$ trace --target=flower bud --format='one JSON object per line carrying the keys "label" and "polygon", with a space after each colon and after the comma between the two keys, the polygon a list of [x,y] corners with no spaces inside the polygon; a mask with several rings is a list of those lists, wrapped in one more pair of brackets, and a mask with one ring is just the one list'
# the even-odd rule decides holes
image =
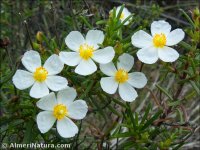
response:
{"label": "flower bud", "polygon": [[41,45],[35,42],[33,42],[33,49],[35,50],[39,50],[40,46]]}
{"label": "flower bud", "polygon": [[119,55],[123,53],[123,46],[120,42],[116,42],[116,44],[114,48],[117,55],[118,54]]}
{"label": "flower bud", "polygon": [[39,31],[38,31],[36,35],[36,37],[37,41],[41,43],[43,40],[43,32]]}

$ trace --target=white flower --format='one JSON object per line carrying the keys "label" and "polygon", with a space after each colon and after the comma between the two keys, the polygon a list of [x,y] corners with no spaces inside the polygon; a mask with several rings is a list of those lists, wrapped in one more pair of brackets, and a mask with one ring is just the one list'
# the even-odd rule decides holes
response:
{"label": "white flower", "polygon": [[56,54],[54,54],[47,59],[44,65],[45,66],[41,66],[41,59],[39,53],[35,51],[31,50],[28,50],[24,55],[22,59],[22,63],[28,71],[26,71],[18,69],[14,75],[12,80],[14,84],[18,89],[23,90],[28,88],[32,86],[31,90],[30,91],[30,96],[36,98],[40,98],[44,96],[49,94],[49,88],[53,91],[57,91],[63,89],[67,87],[68,82],[65,78],[60,76],[56,76],[56,74],[60,73],[64,66],[64,65]]}
{"label": "white flower", "polygon": [[[123,22],[126,18],[130,16],[131,14],[128,9],[124,7],[124,9],[123,9],[119,19],[120,19],[121,22]],[[122,6],[118,6],[116,9],[116,17],[118,15],[120,10]],[[128,25],[130,23],[131,19],[131,17],[129,20],[124,23],[124,25]],[[112,11],[114,10],[111,10],[110,13],[110,15],[112,15]]]}
{"label": "white flower", "polygon": [[140,72],[136,72],[128,73],[131,69],[133,66],[134,62],[134,58],[130,55],[125,53],[119,57],[119,59],[117,63],[117,70],[116,68],[112,62],[111,62],[107,64],[101,64],[100,67],[101,71],[109,77],[102,77],[100,83],[102,88],[106,93],[113,94],[115,93],[118,87],[119,87],[119,94],[121,98],[125,101],[131,102],[135,100],[137,96],[138,96],[136,90],[132,87],[138,88],[142,88],[146,85],[147,81],[147,79],[144,74]]}
{"label": "white flower", "polygon": [[66,44],[73,52],[60,52],[59,56],[62,61],[66,64],[70,66],[77,66],[74,71],[78,74],[83,75],[88,75],[94,73],[97,69],[97,67],[93,60],[99,63],[104,64],[109,63],[114,57],[115,52],[113,48],[114,47],[105,47],[107,48],[96,50],[99,48],[98,44],[102,44],[104,40],[104,35],[102,31],[96,30],[89,30],[86,36],[86,38],[83,37],[81,33],[77,31],[73,31],[69,33],[65,40]]}
{"label": "white flower", "polygon": [[76,98],[77,94],[74,88],[68,88],[63,90],[59,91],[56,99],[55,93],[53,92],[46,96],[40,99],[36,104],[40,109],[44,110],[37,115],[37,123],[38,127],[41,132],[41,133],[45,133],[49,131],[57,120],[56,127],[58,132],[62,137],[67,138],[73,137],[78,132],[78,128],[75,124],[70,118],[77,120],[83,119],[85,117],[88,110],[88,107],[85,101],[81,100],[73,100]]}
{"label": "white flower", "polygon": [[171,26],[168,22],[161,20],[159,21],[154,21],[151,25],[151,35],[150,35],[142,30],[139,31],[135,33],[132,37],[132,44],[136,47],[141,48],[137,53],[138,59],[143,62],[147,64],[151,64],[155,63],[158,59],[159,57],[162,61],[167,62],[173,62],[178,59],[179,55],[177,51],[172,48],[168,47],[169,46],[175,45],[179,43],[183,39],[185,35],[182,29],[176,29],[172,31],[171,30]]}

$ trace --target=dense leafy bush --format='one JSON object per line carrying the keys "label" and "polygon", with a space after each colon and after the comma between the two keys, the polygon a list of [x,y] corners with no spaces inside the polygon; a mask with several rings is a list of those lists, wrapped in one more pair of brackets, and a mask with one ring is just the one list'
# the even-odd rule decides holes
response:
{"label": "dense leafy bush", "polygon": [[141,150],[190,149],[199,148],[198,140],[199,120],[199,98],[200,94],[199,69],[200,56],[199,49],[200,27],[200,14],[197,1],[134,1],[93,1],[87,0],[31,1],[19,1],[3,0],[1,4],[1,83],[1,117],[0,121],[1,127],[1,138],[2,148],[6,148],[12,143],[24,144],[35,143],[60,144],[70,144],[70,149],[134,149]]}

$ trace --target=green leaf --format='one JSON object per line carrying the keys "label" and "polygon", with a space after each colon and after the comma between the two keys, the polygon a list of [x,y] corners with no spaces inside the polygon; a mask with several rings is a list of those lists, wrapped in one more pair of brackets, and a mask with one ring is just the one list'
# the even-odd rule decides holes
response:
{"label": "green leaf", "polygon": [[106,24],[107,22],[107,20],[101,20],[96,22],[97,25]]}
{"label": "green leaf", "polygon": [[87,88],[84,93],[80,96],[80,99],[82,99],[87,96],[92,87],[93,87],[94,81],[91,81],[87,87]]}
{"label": "green leaf", "polygon": [[147,129],[145,128],[149,127],[149,125],[151,125],[157,118],[158,120],[158,118],[162,112],[162,110],[159,110],[153,117],[146,121],[146,122],[142,128],[140,129],[142,130]]}
{"label": "green leaf", "polygon": [[92,25],[88,22],[86,18],[82,16],[80,16],[80,18],[84,23],[85,24],[87,25],[89,29],[93,29]]}
{"label": "green leaf", "polygon": [[111,135],[111,139],[118,138],[126,137],[130,137],[134,135],[130,132],[125,132],[123,133],[119,133],[112,136]]}
{"label": "green leaf", "polygon": [[129,117],[130,117],[132,124],[134,130],[137,130],[137,128],[134,116],[131,110],[131,107],[129,103],[127,101],[126,105],[127,103],[127,112]]}
{"label": "green leaf", "polygon": [[194,81],[189,81],[192,86],[195,90],[198,95],[200,95],[200,88],[199,90],[198,85],[197,87]]}
{"label": "green leaf", "polygon": [[125,5],[122,5],[120,8],[120,9],[117,15],[117,20],[120,20],[120,17],[123,11]]}
{"label": "green leaf", "polygon": [[188,21],[189,21],[193,28],[195,28],[195,24],[194,23],[191,19],[183,9],[179,9],[183,14]]}
{"label": "green leaf", "polygon": [[97,111],[106,121],[107,119],[107,118],[105,114],[104,113],[104,112],[96,101],[97,100],[95,100],[91,98],[91,101],[97,109]]}
{"label": "green leaf", "polygon": [[109,105],[108,106],[107,105],[108,109],[116,115],[120,117],[122,117],[122,116],[116,109]]}
{"label": "green leaf", "polygon": [[123,26],[134,14],[129,15],[119,26],[118,26],[113,30],[117,30]]}
{"label": "green leaf", "polygon": [[123,143],[120,145],[120,148],[123,148],[125,150],[130,150],[132,147],[133,149],[133,147],[136,143],[132,141],[127,141]]}
{"label": "green leaf", "polygon": [[32,138],[32,133],[34,122],[33,120],[27,120],[30,122],[26,122],[26,129],[24,137],[22,143],[27,144],[29,144],[31,142]]}
{"label": "green leaf", "polygon": [[189,51],[193,49],[192,46],[191,46],[187,43],[183,41],[182,40],[179,44],[180,46],[188,50]]}
{"label": "green leaf", "polygon": [[163,88],[157,84],[156,83],[156,87],[162,91],[166,96],[169,96],[167,97],[171,100],[173,100],[172,96]]}
{"label": "green leaf", "polygon": [[148,116],[149,112],[151,108],[151,104],[149,103],[146,110],[145,109],[145,113],[140,123],[140,124],[144,124],[144,123]]}
{"label": "green leaf", "polygon": [[183,100],[176,100],[178,101],[173,101],[168,103],[168,106],[175,106],[179,105],[182,101]]}

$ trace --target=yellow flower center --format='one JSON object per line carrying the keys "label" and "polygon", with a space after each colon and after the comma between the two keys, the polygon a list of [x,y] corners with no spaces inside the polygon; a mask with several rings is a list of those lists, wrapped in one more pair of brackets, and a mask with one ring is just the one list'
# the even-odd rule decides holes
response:
{"label": "yellow flower center", "polygon": [[121,21],[123,19],[124,19],[125,16],[123,12],[122,12],[120,16]]}
{"label": "yellow flower center", "polygon": [[153,38],[153,43],[156,48],[161,48],[165,46],[166,42],[166,38],[165,34],[161,33],[159,34],[155,34]]}
{"label": "yellow flower center", "polygon": [[82,44],[79,49],[79,51],[80,57],[86,60],[87,60],[93,56],[94,47],[92,46],[87,45],[89,44]]}
{"label": "yellow flower center", "polygon": [[45,68],[41,67],[39,67],[39,69],[38,67],[34,73],[34,75],[33,75],[35,80],[39,82],[44,82],[42,81],[46,80],[48,73],[48,72]]}
{"label": "yellow flower center", "polygon": [[128,72],[123,69],[119,69],[115,74],[115,80],[120,83],[123,83],[128,80],[129,76],[128,78]]}
{"label": "yellow flower center", "polygon": [[67,117],[68,111],[66,106],[62,104],[59,104],[55,106],[54,109],[53,114],[57,120],[60,120],[63,119],[66,115]]}

